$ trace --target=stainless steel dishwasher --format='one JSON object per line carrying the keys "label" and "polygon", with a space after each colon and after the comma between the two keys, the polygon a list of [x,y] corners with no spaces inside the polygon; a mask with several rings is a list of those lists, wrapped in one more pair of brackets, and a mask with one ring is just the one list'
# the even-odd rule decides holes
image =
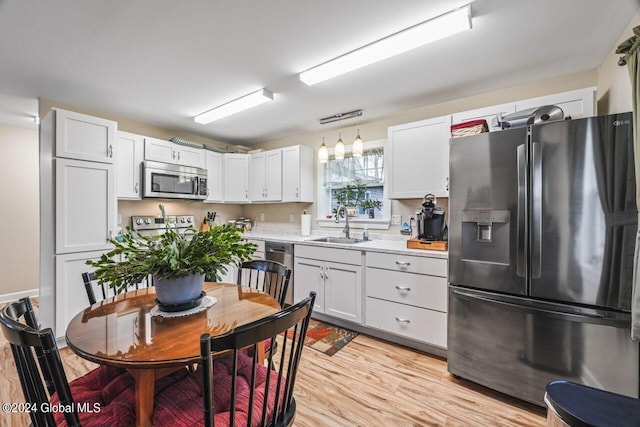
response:
{"label": "stainless steel dishwasher", "polygon": [[266,260],[275,261],[281,263],[291,270],[291,275],[285,300],[285,304],[289,305],[293,304],[294,274],[293,270],[294,268],[294,245],[290,243],[275,242],[271,241],[266,241],[265,244]]}

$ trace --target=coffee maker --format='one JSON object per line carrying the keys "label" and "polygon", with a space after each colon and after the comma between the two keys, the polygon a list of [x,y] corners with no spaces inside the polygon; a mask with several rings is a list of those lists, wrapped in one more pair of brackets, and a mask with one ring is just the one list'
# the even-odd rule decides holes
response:
{"label": "coffee maker", "polygon": [[416,212],[418,233],[417,239],[429,241],[440,241],[447,240],[447,227],[445,217],[445,212],[442,208],[436,207],[437,200],[434,194],[428,194],[424,196],[421,210]]}

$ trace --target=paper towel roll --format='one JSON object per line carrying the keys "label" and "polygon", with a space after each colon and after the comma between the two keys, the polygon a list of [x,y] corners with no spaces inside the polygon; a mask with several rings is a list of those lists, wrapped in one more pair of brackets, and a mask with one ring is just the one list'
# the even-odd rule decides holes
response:
{"label": "paper towel roll", "polygon": [[302,215],[301,216],[301,236],[310,236],[311,232],[311,215],[309,214],[304,214]]}

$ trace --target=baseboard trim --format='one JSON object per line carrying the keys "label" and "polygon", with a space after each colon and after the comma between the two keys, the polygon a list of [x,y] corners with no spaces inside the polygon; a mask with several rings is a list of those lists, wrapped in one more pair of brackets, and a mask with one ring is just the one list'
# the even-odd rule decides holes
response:
{"label": "baseboard trim", "polygon": [[28,297],[37,297],[39,294],[39,289],[33,289],[29,290],[5,294],[0,294],[0,303],[3,303],[15,301],[21,298]]}

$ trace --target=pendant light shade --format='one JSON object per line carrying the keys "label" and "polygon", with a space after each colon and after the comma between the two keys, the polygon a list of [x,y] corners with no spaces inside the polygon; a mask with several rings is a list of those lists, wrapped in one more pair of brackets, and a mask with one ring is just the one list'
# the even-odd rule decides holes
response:
{"label": "pendant light shade", "polygon": [[345,151],[345,147],[343,142],[341,138],[341,134],[340,133],[339,139],[336,144],[334,151],[335,158],[336,160],[340,160],[344,159]]}
{"label": "pendant light shade", "polygon": [[363,155],[364,149],[364,145],[362,140],[359,134],[359,129],[358,129],[356,138],[355,139],[352,146],[352,155],[355,157],[360,157]]}
{"label": "pendant light shade", "polygon": [[319,148],[318,155],[318,159],[319,163],[327,163],[328,159],[328,150],[326,145],[324,141],[324,137],[323,136],[323,141],[321,147]]}

